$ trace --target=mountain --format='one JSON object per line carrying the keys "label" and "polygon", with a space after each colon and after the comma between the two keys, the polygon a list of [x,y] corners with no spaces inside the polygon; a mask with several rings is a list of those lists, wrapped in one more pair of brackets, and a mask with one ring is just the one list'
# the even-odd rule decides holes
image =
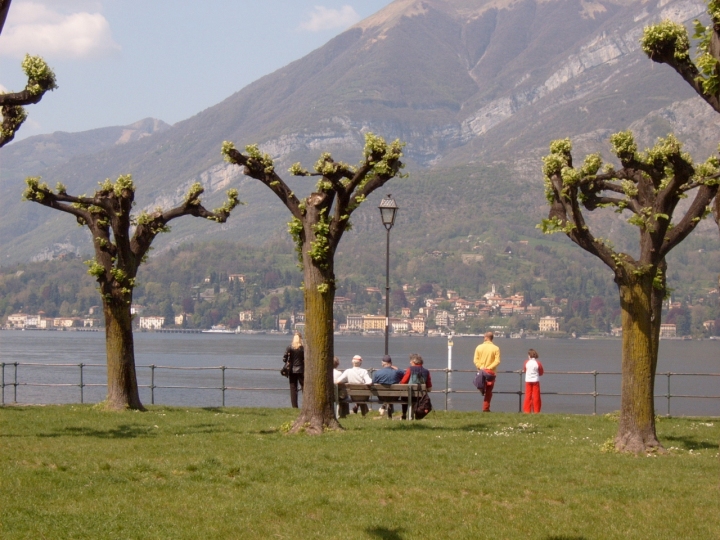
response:
{"label": "mountain", "polygon": [[64,163],[75,157],[91,155],[105,149],[139,140],[150,135],[170,129],[170,126],[163,121],[151,118],[147,118],[126,126],[109,127],[91,130],[79,133],[56,132],[51,134],[35,136],[10,146],[7,150],[2,153],[2,168],[3,176],[29,176],[39,169],[44,169]]}
{"label": "mountain", "polygon": [[[720,135],[720,121],[670,68],[651,63],[640,50],[638,41],[644,26],[665,17],[686,23],[704,14],[705,4],[697,0],[398,0],[303,58],[251,84],[220,103],[169,128],[161,124],[125,141],[116,127],[67,136],[61,144],[59,134],[29,138],[0,150],[0,262],[52,256],[57,250],[89,250],[87,235],[70,217],[19,201],[25,174],[40,175],[53,186],[59,180],[75,193],[89,192],[104,178],[132,172],[138,186],[138,204],[144,208],[177,203],[191,182],[202,181],[213,203],[229,187],[237,187],[246,203],[224,226],[188,219],[177,222],[171,235],[165,235],[159,247],[205,238],[241,239],[258,244],[285,232],[286,211],[268,190],[220,159],[221,141],[232,140],[239,146],[256,142],[284,167],[299,159],[309,166],[323,150],[349,162],[357,160],[366,130],[405,141],[408,170],[412,176],[430,179],[424,201],[407,212],[432,212],[452,222],[456,217],[431,194],[445,186],[449,168],[497,166],[499,178],[476,181],[476,190],[487,193],[497,185],[525,195],[521,206],[512,198],[497,200],[499,214],[512,221],[518,213],[534,224],[545,213],[539,159],[552,139],[571,136],[579,152],[602,150],[606,155],[608,134],[632,126],[646,145],[671,130],[687,142],[688,149],[700,158],[713,151]],[[291,180],[298,194],[309,191],[312,181]],[[401,201],[408,182],[397,182],[391,189]]]}

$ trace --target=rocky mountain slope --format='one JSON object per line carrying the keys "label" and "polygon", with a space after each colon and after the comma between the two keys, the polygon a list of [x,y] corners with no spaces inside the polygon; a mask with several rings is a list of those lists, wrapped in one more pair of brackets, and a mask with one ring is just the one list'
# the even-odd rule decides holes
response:
{"label": "rocky mountain slope", "polygon": [[[42,175],[52,186],[59,180],[78,193],[91,191],[99,180],[130,172],[138,183],[140,206],[177,203],[191,182],[200,181],[218,197],[228,186],[239,187],[241,198],[248,202],[223,227],[190,219],[178,224],[163,245],[206,237],[239,238],[257,243],[284,232],[285,211],[267,190],[220,160],[221,141],[230,139],[240,146],[256,141],[284,167],[299,159],[309,166],[323,150],[351,162],[357,160],[365,130],[407,141],[408,171],[443,184],[447,167],[504,163],[502,180],[527,193],[528,206],[519,207],[510,198],[504,211],[510,221],[517,211],[539,218],[543,211],[539,158],[551,139],[572,136],[579,151],[605,151],[608,134],[632,126],[646,145],[672,129],[699,158],[715,150],[720,134],[719,120],[669,68],[651,63],[640,51],[638,40],[645,25],[666,17],[688,24],[705,11],[701,0],[399,0],[340,35],[307,56],[259,80],[216,105],[168,129],[160,124],[120,144],[122,128],[112,128],[102,137],[80,134],[33,137],[0,150],[0,263],[50,256],[59,249],[86,249],[87,239],[71,218],[19,201],[24,175]],[[63,138],[72,139],[78,150],[56,150]],[[310,189],[311,182],[293,181],[299,194]],[[478,181],[477,190],[491,189],[491,184]],[[437,204],[430,198],[424,208]]]}

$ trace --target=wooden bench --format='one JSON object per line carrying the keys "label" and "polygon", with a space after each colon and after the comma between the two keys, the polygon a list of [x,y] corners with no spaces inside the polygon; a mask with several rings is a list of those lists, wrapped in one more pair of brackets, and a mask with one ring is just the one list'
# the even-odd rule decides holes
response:
{"label": "wooden bench", "polygon": [[335,386],[335,400],[338,405],[343,400],[348,400],[354,403],[367,403],[371,401],[376,401],[381,403],[404,404],[408,405],[408,418],[412,420],[413,414],[413,410],[412,403],[417,400],[419,395],[427,391],[425,384],[358,384],[340,383]]}

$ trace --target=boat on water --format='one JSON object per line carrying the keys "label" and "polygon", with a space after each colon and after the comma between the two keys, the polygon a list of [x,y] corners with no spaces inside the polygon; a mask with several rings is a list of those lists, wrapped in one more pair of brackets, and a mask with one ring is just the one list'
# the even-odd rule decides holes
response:
{"label": "boat on water", "polygon": [[228,330],[226,326],[222,325],[218,325],[216,326],[212,326],[211,329],[207,330],[202,330],[202,333],[223,334],[234,334],[237,332],[229,329]]}

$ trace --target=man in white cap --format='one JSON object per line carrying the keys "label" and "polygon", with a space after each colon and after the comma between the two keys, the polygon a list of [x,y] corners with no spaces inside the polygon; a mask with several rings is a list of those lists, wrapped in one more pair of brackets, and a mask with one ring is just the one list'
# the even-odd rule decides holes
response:
{"label": "man in white cap", "polygon": [[[362,363],[362,357],[359,355],[355,355],[352,359],[353,367],[344,371],[340,379],[349,384],[372,384],[372,380],[367,370],[360,367]],[[358,406],[364,417],[368,411],[368,407],[366,403],[360,403],[354,407],[353,412],[357,412]]]}

